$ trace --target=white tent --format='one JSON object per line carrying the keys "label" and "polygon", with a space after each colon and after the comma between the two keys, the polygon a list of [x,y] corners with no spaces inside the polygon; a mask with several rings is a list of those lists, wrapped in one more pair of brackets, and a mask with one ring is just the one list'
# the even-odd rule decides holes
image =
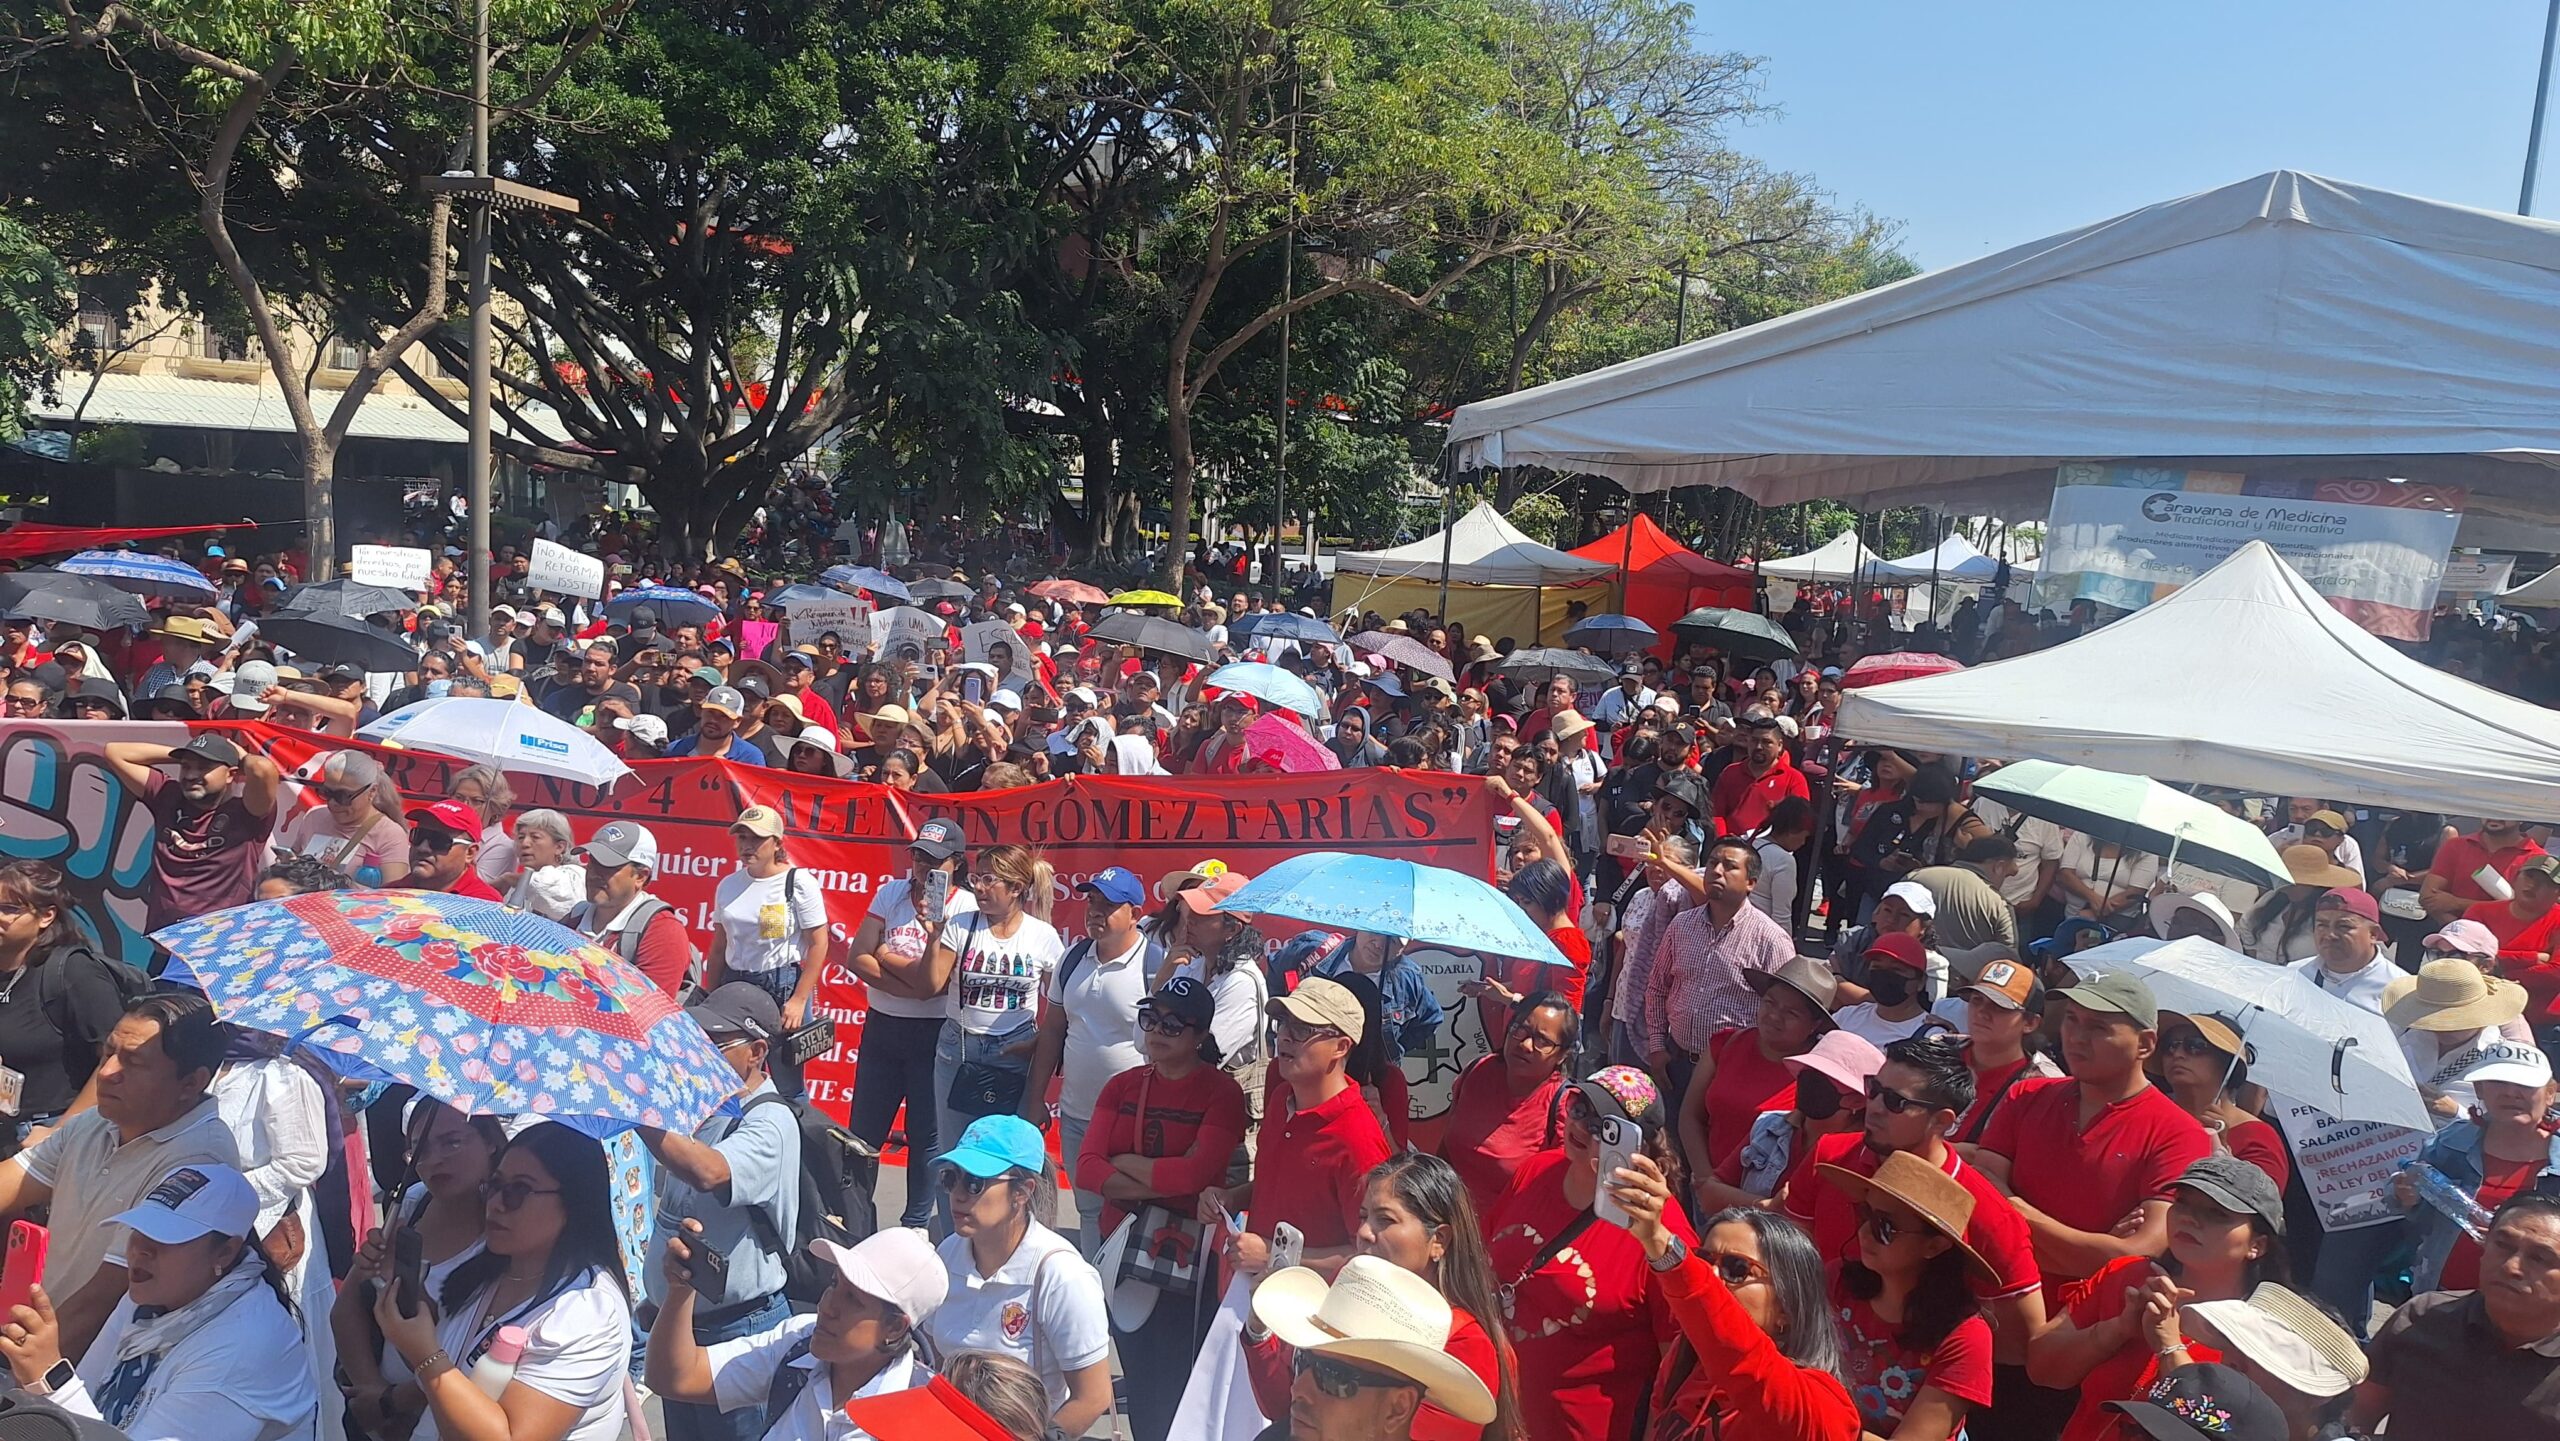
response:
{"label": "white tent", "polygon": [[1345,552],[1338,555],[1333,590],[1333,607],[1371,609],[1390,615],[1414,608],[1439,612],[1445,553],[1449,621],[1476,634],[1510,637],[1524,644],[1561,634],[1575,600],[1594,613],[1615,610],[1617,569],[1611,563],[1584,559],[1531,540],[1486,503],[1480,503],[1446,530],[1408,544],[1375,552]]}
{"label": "white tent", "polygon": [[1862,497],[1865,506],[1945,503],[1967,515],[2042,515],[2062,460],[2144,458],[2276,478],[2415,478],[2473,488],[2471,511],[2533,518],[2560,515],[2551,469],[2560,462],[2560,226],[2281,171],[2162,204],[1672,350],[1458,409],[1448,434],[1462,465],[1537,465],[1614,477],[1634,492],[1718,483],[1772,505],[1819,497]]}
{"label": "white tent", "polygon": [[[1987,583],[1995,579],[2001,561],[1980,551],[1969,539],[1959,533],[1952,534],[1933,549],[1878,563],[1877,572],[1887,580],[1924,581],[1935,580],[1948,583]],[[2037,576],[2037,568],[2032,562],[2011,562],[2012,581],[2032,580]]]}
{"label": "white tent", "polygon": [[2499,606],[2514,608],[2537,608],[2560,607],[2560,568],[2555,568],[2494,597]]}
{"label": "white tent", "polygon": [[1802,581],[1830,580],[1848,581],[1854,569],[1862,567],[1872,574],[1881,563],[1873,553],[1865,547],[1855,531],[1844,531],[1830,541],[1805,554],[1766,561],[1755,567],[1759,575],[1775,579]]}
{"label": "white tent", "polygon": [[1837,728],[1853,740],[1965,755],[2042,759],[2191,782],[2478,816],[2560,817],[2560,715],[2415,662],[2343,617],[2267,545],[2253,541],[2188,586],[2121,620],[2053,649],[1956,672],[1851,691],[1845,696]]}
{"label": "white tent", "polygon": [[1530,539],[1487,503],[1480,502],[1444,532],[1382,551],[1341,553],[1336,574],[1440,579],[1445,554],[1448,579],[1454,583],[1512,585],[1565,585],[1612,576],[1616,569],[1607,563],[1585,560]]}

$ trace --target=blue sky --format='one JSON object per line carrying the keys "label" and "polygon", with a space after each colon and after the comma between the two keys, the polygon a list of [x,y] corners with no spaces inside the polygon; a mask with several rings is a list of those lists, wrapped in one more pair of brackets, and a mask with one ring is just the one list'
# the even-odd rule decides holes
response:
{"label": "blue sky", "polygon": [[[1737,147],[1781,168],[1807,173],[1842,202],[1903,222],[1903,250],[1932,269],[2145,205],[2284,167],[2480,207],[2510,211],[2516,203],[2545,9],[2529,0],[2326,0],[2159,0],[2139,7],[2074,0],[1858,0],[1697,0],[1700,42],[1765,58],[1766,99],[1784,112],[1736,130]],[[2560,115],[2547,137],[2536,211],[2560,218]]]}

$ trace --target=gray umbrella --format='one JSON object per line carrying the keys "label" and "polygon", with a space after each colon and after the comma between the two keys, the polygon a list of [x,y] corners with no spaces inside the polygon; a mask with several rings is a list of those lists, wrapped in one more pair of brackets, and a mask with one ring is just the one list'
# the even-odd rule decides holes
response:
{"label": "gray umbrella", "polygon": [[1513,652],[1496,666],[1497,672],[1517,680],[1539,682],[1558,676],[1566,677],[1579,687],[1607,685],[1616,677],[1617,671],[1606,662],[1583,652],[1557,648],[1532,648]]}
{"label": "gray umbrella", "polygon": [[324,612],[362,619],[378,613],[408,611],[419,603],[414,595],[387,586],[361,584],[347,577],[329,581],[302,585],[289,592],[277,606],[277,615]]}
{"label": "gray umbrella", "polygon": [[150,615],[139,598],[101,579],[40,567],[0,577],[0,617],[42,620],[99,632],[119,628],[143,629],[150,624]]}
{"label": "gray umbrella", "polygon": [[1800,652],[1793,638],[1772,619],[1752,612],[1734,609],[1707,607],[1690,612],[1674,622],[1673,630],[1683,639],[1706,643],[1737,657],[1755,660],[1771,660],[1796,657]]}
{"label": "gray umbrella", "polygon": [[1143,615],[1132,611],[1119,611],[1105,616],[1089,633],[1097,639],[1177,656],[1205,664],[1211,657],[1211,644],[1204,633],[1163,618]]}

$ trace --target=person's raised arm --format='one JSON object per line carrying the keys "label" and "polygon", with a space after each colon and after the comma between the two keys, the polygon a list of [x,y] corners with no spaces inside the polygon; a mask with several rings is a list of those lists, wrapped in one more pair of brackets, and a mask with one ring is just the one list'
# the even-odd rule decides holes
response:
{"label": "person's raised arm", "polygon": [[281,788],[282,774],[276,763],[261,751],[244,746],[242,800],[251,814],[262,818],[274,815]]}
{"label": "person's raised arm", "polygon": [[645,1360],[645,1378],[651,1392],[676,1401],[697,1404],[714,1403],[714,1379],[707,1349],[694,1338],[695,1294],[691,1286],[690,1245],[701,1233],[700,1221],[686,1217],[681,1234],[670,1237],[660,1261],[668,1283],[656,1324],[649,1329]]}
{"label": "person's raised arm", "polygon": [[147,790],[157,767],[174,762],[175,753],[169,746],[148,742],[111,742],[103,749],[102,758],[110,771],[130,791],[139,795]]}

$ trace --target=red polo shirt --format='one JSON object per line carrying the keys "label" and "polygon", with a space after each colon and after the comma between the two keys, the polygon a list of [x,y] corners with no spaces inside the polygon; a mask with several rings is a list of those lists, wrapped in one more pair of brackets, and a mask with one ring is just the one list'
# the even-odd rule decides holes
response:
{"label": "red polo shirt", "polygon": [[[2155,1085],[2102,1109],[2084,1130],[2079,1123],[2079,1083],[2066,1079],[2020,1084],[1992,1119],[1981,1147],[2011,1161],[2011,1185],[2017,1196],[2067,1227],[2103,1235],[2143,1203],[2163,1196],[2189,1166],[2213,1152],[2205,1128]],[[2048,1295],[2064,1277],[2046,1276]]]}
{"label": "red polo shirt", "polygon": [[2492,899],[2472,878],[2483,863],[2492,864],[2498,874],[2512,881],[2515,872],[2526,861],[2545,852],[2542,846],[2528,838],[2493,852],[2483,845],[2476,834],[2461,834],[2440,844],[2429,871],[2440,879],[2450,893],[2466,901],[2481,902]]}
{"label": "red polo shirt", "polygon": [[1751,777],[1744,761],[1727,766],[1719,773],[1710,790],[1710,802],[1722,835],[1741,835],[1760,829],[1777,803],[1790,796],[1810,799],[1808,782],[1792,761],[1783,751],[1765,776]]}
{"label": "red polo shirt", "polygon": [[1313,1108],[1288,1114],[1288,1101],[1265,1115],[1255,1168],[1248,1229],[1265,1239],[1283,1221],[1298,1227],[1309,1250],[1348,1245],[1357,1231],[1363,1199],[1361,1177],[1391,1154],[1389,1141],[1356,1082],[1350,1082],[1336,1095]]}
{"label": "red polo shirt", "polygon": [[[2041,1274],[2032,1252],[2031,1235],[2021,1214],[1978,1169],[1965,1164],[1950,1145],[1941,1164],[1972,1195],[1975,1207],[1963,1239],[1995,1272],[1994,1278],[1969,1277],[1977,1297],[1986,1301],[2023,1294],[2040,1284]],[[1858,1223],[1853,1203],[1828,1177],[1808,1166],[1787,1193],[1784,1212],[1810,1231],[1826,1262],[1856,1257]],[[1810,1166],[1835,1165],[1862,1177],[1871,1177],[1884,1159],[1864,1144],[1863,1133],[1853,1131],[1818,1139]]]}
{"label": "red polo shirt", "polygon": [[476,868],[466,867],[454,883],[444,889],[445,893],[468,898],[502,902],[505,898],[478,875]]}

